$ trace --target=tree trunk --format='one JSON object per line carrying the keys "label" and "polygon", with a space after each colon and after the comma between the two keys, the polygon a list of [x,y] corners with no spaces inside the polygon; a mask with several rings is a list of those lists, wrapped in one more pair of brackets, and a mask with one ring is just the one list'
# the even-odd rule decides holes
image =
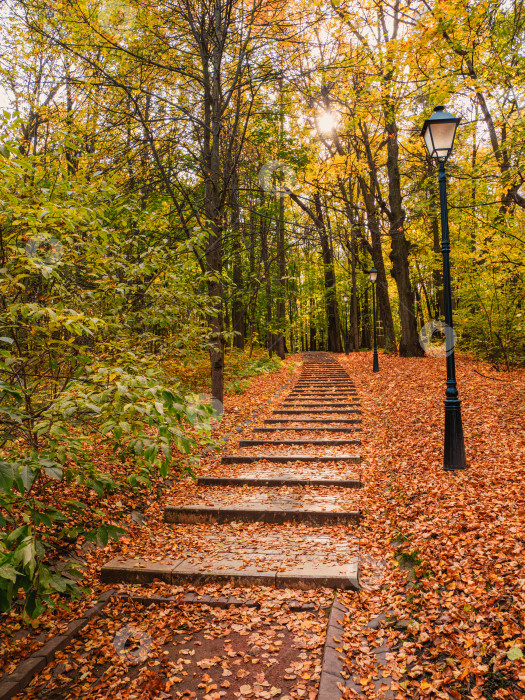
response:
{"label": "tree trunk", "polygon": [[370,322],[369,315],[370,311],[369,306],[368,292],[369,290],[368,286],[365,287],[363,303],[363,311],[361,316],[362,320],[362,338],[361,345],[362,347],[371,348],[371,343]]}
{"label": "tree trunk", "polygon": [[285,237],[284,214],[284,196],[282,193],[279,198],[279,202],[277,228],[277,252],[278,274],[278,295],[276,303],[276,319],[278,326],[278,334],[276,340],[276,353],[283,361],[285,358],[285,335],[284,335],[286,319],[285,294],[286,260],[285,262]]}
{"label": "tree trunk", "polygon": [[310,299],[310,351],[316,351],[317,347],[317,333],[315,307],[314,300]]}
{"label": "tree trunk", "polygon": [[231,220],[233,256],[233,269],[232,273],[233,285],[233,291],[231,305],[232,330],[234,333],[233,342],[233,346],[244,351],[245,335],[245,324],[244,295],[242,267],[240,237],[240,213],[238,197],[238,177],[237,172],[233,172],[231,179],[230,201],[231,213]]}
{"label": "tree trunk", "polygon": [[[216,42],[211,41],[210,62],[203,61],[203,71],[205,96],[204,101],[204,112],[205,130],[203,148],[203,158],[205,165],[205,211],[210,230],[205,254],[207,270],[211,273],[208,279],[208,291],[214,311],[209,314],[211,382],[213,397],[222,403],[224,398],[224,362],[223,291],[221,279],[222,265],[222,223],[219,180],[220,176],[220,146],[221,112],[220,108],[221,96],[220,75],[221,71],[220,54]],[[217,33],[221,26],[220,6],[217,5],[214,15],[214,29]],[[210,63],[214,67],[210,76]]]}
{"label": "tree trunk", "polygon": [[267,346],[270,359],[273,355],[273,344],[272,321],[272,297],[271,270],[269,260],[267,230],[266,223],[261,219],[261,258],[263,263],[265,284],[266,288],[265,300],[266,310],[267,338]]}
{"label": "tree trunk", "polygon": [[327,230],[323,221],[323,214],[319,194],[315,193],[314,199],[317,217],[323,223],[318,228],[321,246],[322,257],[324,270],[325,294],[325,298],[328,332],[327,342],[329,351],[338,353],[342,352],[341,337],[341,332],[338,308],[336,292],[336,282],[332,249],[330,243]]}
{"label": "tree trunk", "polygon": [[385,114],[385,126],[387,134],[387,164],[389,199],[389,208],[391,247],[390,257],[392,264],[392,273],[397,285],[399,300],[399,313],[401,324],[401,339],[399,347],[400,355],[406,357],[419,357],[424,356],[424,351],[419,342],[416,319],[414,312],[414,293],[411,285],[409,263],[410,244],[405,236],[404,229],[405,213],[402,203],[401,182],[399,166],[399,150],[397,125],[392,110],[388,107]]}
{"label": "tree trunk", "polygon": [[390,352],[395,352],[396,348],[394,327],[392,313],[388,291],[388,285],[385,267],[383,257],[381,237],[381,228],[378,214],[376,201],[367,182],[360,176],[359,181],[367,216],[367,223],[371,238],[371,254],[373,263],[378,272],[376,287],[378,308],[380,316],[383,321],[383,327],[385,338],[385,349]]}
{"label": "tree trunk", "polygon": [[350,311],[350,324],[349,335],[350,349],[354,351],[359,351],[359,332],[357,288],[356,261],[356,247],[352,230],[351,247],[351,288]]}

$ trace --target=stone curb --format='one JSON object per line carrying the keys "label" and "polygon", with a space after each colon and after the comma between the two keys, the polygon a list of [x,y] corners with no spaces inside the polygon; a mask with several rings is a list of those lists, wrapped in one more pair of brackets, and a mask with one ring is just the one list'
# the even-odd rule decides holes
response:
{"label": "stone curb", "polygon": [[346,607],[340,603],[336,593],[329,617],[326,634],[326,639],[323,656],[321,675],[317,700],[340,700],[342,693],[337,684],[340,683],[344,686],[345,682],[341,674],[344,668],[344,658],[341,656],[342,652],[337,652],[337,647],[342,641],[334,641],[337,639],[341,640],[343,629],[344,616],[347,611]]}
{"label": "stone curb", "polygon": [[[344,629],[344,614],[349,611],[338,602],[336,594],[328,623],[321,675],[319,690],[317,700],[341,700],[343,692],[338,685],[351,689],[357,698],[365,698],[361,688],[354,681],[351,676],[345,679],[342,675],[346,660],[344,652],[338,650],[342,641],[341,636]],[[368,629],[378,629],[386,618],[385,613],[381,613],[362,627],[363,634]],[[384,664],[386,655],[392,651],[386,644],[374,650],[377,663]],[[389,686],[388,690],[383,690],[380,696],[386,700],[394,700],[395,695]],[[393,678],[383,676],[375,681],[377,690],[380,683],[384,683],[391,686]]]}
{"label": "stone curb", "polygon": [[0,679],[0,700],[8,700],[23,690],[44,667],[54,659],[56,653],[64,649],[83,628],[88,624],[92,617],[99,614],[115,592],[112,588],[100,596],[97,603],[79,618],[69,623],[67,629],[64,633],[51,638],[43,646],[21,662],[14,672]]}

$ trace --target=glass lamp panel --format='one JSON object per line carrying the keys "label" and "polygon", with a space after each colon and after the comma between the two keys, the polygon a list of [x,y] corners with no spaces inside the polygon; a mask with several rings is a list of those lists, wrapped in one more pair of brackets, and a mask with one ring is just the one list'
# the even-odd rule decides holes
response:
{"label": "glass lamp panel", "polygon": [[427,138],[430,138],[429,132],[431,132],[431,138],[433,142],[433,148],[436,157],[446,157],[451,150],[453,145],[457,124],[454,122],[440,122],[436,121],[429,124],[427,131],[425,134],[425,140],[428,149],[428,145]]}
{"label": "glass lamp panel", "polygon": [[429,127],[427,125],[427,127],[424,134],[424,139],[427,150],[430,156],[430,157],[434,157],[434,148],[432,143],[431,132]]}
{"label": "glass lamp panel", "polygon": [[376,271],[375,269],[370,271],[369,276],[371,282],[375,282],[377,278],[377,269]]}

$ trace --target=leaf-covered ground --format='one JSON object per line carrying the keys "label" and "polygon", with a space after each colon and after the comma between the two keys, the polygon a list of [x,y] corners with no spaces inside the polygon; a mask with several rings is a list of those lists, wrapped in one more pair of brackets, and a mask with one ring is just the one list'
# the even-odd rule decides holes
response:
{"label": "leaf-covered ground", "polygon": [[[358,595],[342,594],[350,609],[343,638],[348,674],[353,675],[368,698],[380,697],[373,680],[384,676],[374,651],[385,643],[392,650],[382,657],[394,682],[397,698],[525,698],[525,434],[525,373],[495,373],[482,364],[460,357],[457,370],[469,469],[455,476],[442,470],[445,363],[444,359],[408,359],[380,356],[380,374],[372,374],[370,355],[355,354],[341,361],[355,380],[363,405],[363,478],[362,506],[366,511],[359,540],[373,556],[367,556],[362,563],[367,589]],[[378,630],[362,630],[367,621],[383,613],[385,617]]]}
{"label": "leaf-covered ground", "polygon": [[[525,373],[494,373],[485,366],[460,357],[458,375],[469,469],[455,475],[442,471],[444,360],[380,356],[381,373],[373,375],[369,353],[336,356],[354,379],[364,411],[360,447],[339,448],[363,454],[362,465],[348,464],[347,471],[361,475],[364,486],[360,493],[362,523],[358,531],[363,591],[339,594],[349,608],[339,650],[346,656],[345,672],[368,698],[380,698],[390,685],[396,698],[512,698],[525,698],[524,634],[525,614]],[[71,697],[100,697],[111,688],[111,697],[282,698],[313,698],[317,688],[326,614],[333,593],[325,588],[307,593],[254,588],[246,590],[206,585],[196,592],[239,597],[262,604],[256,615],[252,609],[206,610],[188,605],[146,608],[111,602],[106,617],[91,623],[97,635],[87,633],[42,673],[22,697],[50,697],[61,673]],[[176,497],[192,501],[196,488],[175,483],[148,507],[146,495],[122,501],[122,494],[98,504],[111,517],[125,512],[130,535],[120,545],[76,550],[87,560],[86,581],[94,590],[66,610],[46,613],[30,636],[14,609],[2,630],[2,669],[8,672],[24,657],[87,608],[105,588],[98,580],[100,565],[117,553],[143,553],[153,558],[179,554],[189,542],[161,524],[162,505]],[[282,400],[282,394],[269,405],[264,403],[290,376],[288,366],[298,375],[300,358],[290,358],[281,371],[253,379],[248,392],[226,398],[224,415],[216,436],[229,434],[226,452],[234,452],[238,438],[252,437],[253,422],[241,434],[232,429],[259,409],[258,423]],[[125,665],[115,650],[115,636],[124,625],[134,625],[155,641],[154,654],[143,663]],[[283,549],[294,550],[289,526],[240,525],[247,550],[280,531]],[[348,528],[327,528],[323,551],[332,538],[335,558],[354,553],[355,537]],[[205,547],[222,546],[227,530],[224,526],[198,526]],[[221,467],[217,455],[204,459],[202,473],[247,469],[245,465]],[[315,603],[312,613],[290,613],[289,600]],[[117,586],[119,591],[151,595],[153,587]],[[184,589],[155,584],[154,591],[178,596]],[[223,672],[232,658],[236,661],[235,680]],[[270,439],[298,437],[289,430],[267,435]],[[293,636],[299,638],[299,646],[281,654]],[[171,677],[182,677],[175,665],[189,674],[166,688]],[[177,639],[196,654],[180,654]],[[336,551],[337,539],[348,544],[348,552]],[[246,653],[250,646],[259,648],[254,658]],[[215,659],[207,669],[196,662]],[[373,630],[366,625],[379,616]],[[348,687],[346,697],[356,697]],[[144,512],[146,525],[139,524]]]}
{"label": "leaf-covered ground", "polygon": [[100,700],[108,698],[204,698],[208,700],[237,697],[266,699],[303,697],[314,700],[321,670],[322,641],[327,616],[317,611],[293,611],[283,599],[277,603],[269,596],[257,595],[258,608],[239,606],[226,609],[175,602],[158,603],[152,608],[128,600],[115,600],[106,606],[104,616],[93,619],[66,651],[58,654],[57,659],[44,670],[26,697],[55,700],[76,697],[87,697]]}

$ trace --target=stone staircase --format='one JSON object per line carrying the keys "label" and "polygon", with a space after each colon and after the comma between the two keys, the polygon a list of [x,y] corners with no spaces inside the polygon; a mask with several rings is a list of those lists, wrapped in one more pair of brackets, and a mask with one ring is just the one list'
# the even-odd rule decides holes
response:
{"label": "stone staircase", "polygon": [[102,579],[107,582],[149,583],[157,578],[172,584],[234,583],[245,586],[259,585],[301,589],[316,588],[320,586],[347,589],[358,589],[358,537],[360,476],[354,471],[361,458],[354,450],[361,442],[353,435],[360,430],[360,407],[354,383],[338,362],[328,353],[304,353],[304,368],[298,381],[281,405],[253,433],[272,433],[271,439],[242,439],[234,453],[222,455],[220,473],[204,473],[199,476],[193,503],[167,503],[163,513],[166,531],[185,535],[187,543],[183,556],[146,558],[139,556],[117,557],[102,567]]}

